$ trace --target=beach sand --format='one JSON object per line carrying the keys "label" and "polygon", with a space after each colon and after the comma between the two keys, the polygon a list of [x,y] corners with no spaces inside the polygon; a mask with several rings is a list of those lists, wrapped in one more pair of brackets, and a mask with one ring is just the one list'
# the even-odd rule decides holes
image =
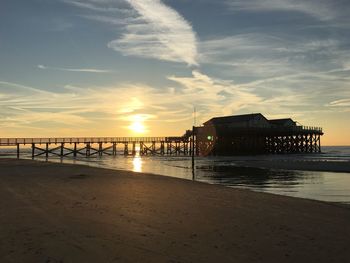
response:
{"label": "beach sand", "polygon": [[28,160],[0,159],[0,262],[154,262],[350,262],[350,208],[321,202],[229,188],[167,177],[65,164],[38,162]]}

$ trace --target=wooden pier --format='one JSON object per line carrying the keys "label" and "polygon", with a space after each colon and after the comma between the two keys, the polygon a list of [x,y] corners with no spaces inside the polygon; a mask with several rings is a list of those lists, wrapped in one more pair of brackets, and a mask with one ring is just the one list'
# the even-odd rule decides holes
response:
{"label": "wooden pier", "polygon": [[43,156],[47,158],[50,156],[55,156],[62,157],[71,156],[75,157],[80,156],[90,157],[91,156],[115,155],[133,156],[138,155],[142,156],[147,155],[175,155],[190,156],[192,153],[193,144],[191,142],[191,138],[179,137],[173,136],[175,137],[103,137],[81,138],[0,138],[0,146],[15,146],[17,149],[17,157],[19,158],[21,154],[21,148],[30,146],[32,158]]}
{"label": "wooden pier", "polygon": [[207,130],[195,131],[195,136],[183,137],[105,137],[79,138],[0,138],[0,146],[8,146],[16,147],[17,158],[21,156],[23,148],[31,147],[31,158],[42,156],[47,158],[51,156],[65,157],[70,156],[74,157],[83,156],[88,157],[108,155],[115,156],[119,155],[128,156],[133,156],[138,155],[142,156],[155,155],[162,156],[166,155],[181,156],[191,156],[193,154],[197,156],[233,155],[246,154],[274,154],[297,153],[321,153],[321,147],[320,138],[323,134],[322,129],[314,127],[298,127],[279,129],[264,128],[258,129],[236,129],[226,134],[222,132]]}

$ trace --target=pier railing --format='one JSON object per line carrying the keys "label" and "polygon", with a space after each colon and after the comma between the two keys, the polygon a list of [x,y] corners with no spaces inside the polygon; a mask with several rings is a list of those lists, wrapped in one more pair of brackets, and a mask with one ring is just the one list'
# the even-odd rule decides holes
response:
{"label": "pier railing", "polygon": [[48,144],[71,143],[79,143],[77,144],[84,143],[140,143],[157,142],[155,143],[180,140],[184,140],[183,137],[174,136],[172,137],[82,137],[60,138],[0,138],[0,145],[4,146],[8,145],[8,146],[20,144],[43,144],[50,143]]}
{"label": "pier railing", "polygon": [[290,132],[301,133],[310,133],[319,134],[323,134],[323,131],[321,127],[309,126],[284,126],[280,127],[278,126],[274,126],[270,128],[266,128],[267,130],[269,129],[274,132],[279,132],[286,133]]}

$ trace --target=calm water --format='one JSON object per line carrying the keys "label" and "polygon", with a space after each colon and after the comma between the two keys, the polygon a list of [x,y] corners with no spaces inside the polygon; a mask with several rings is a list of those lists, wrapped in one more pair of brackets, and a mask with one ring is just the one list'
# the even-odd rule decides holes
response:
{"label": "calm water", "polygon": [[[301,155],[284,155],[254,156],[216,157],[196,158],[195,167],[195,180],[215,184],[219,184],[230,187],[237,187],[283,195],[350,204],[350,173],[320,172],[264,169],[258,168],[238,167],[240,161],[250,161],[274,158],[278,160],[312,160],[334,162],[350,162],[350,147],[323,147],[323,154]],[[106,168],[151,173],[187,179],[192,179],[193,175],[191,167],[191,159],[186,157],[135,157],[113,156],[102,156],[104,157],[84,158],[65,158],[61,160],[60,158],[50,157],[49,161],[68,163],[74,163]],[[1,153],[13,154],[15,149],[7,148],[9,149],[0,148]]]}

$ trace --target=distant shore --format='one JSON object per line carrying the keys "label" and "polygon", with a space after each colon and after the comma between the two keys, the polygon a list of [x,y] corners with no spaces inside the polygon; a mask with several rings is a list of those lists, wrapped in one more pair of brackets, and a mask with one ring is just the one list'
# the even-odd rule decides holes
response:
{"label": "distant shore", "polygon": [[0,159],[0,237],[2,241],[0,248],[0,262],[7,262],[262,262],[346,262],[350,257],[348,246],[350,242],[350,209],[322,202],[254,192],[160,176],[95,168],[84,166],[11,159]]}

